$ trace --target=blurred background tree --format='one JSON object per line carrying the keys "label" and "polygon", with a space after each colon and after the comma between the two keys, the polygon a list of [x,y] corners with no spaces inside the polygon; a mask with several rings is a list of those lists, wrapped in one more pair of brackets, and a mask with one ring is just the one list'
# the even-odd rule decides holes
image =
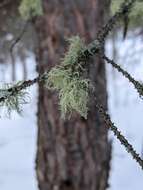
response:
{"label": "blurred background tree", "polygon": [[[56,189],[63,190],[88,190],[105,190],[108,186],[108,179],[110,167],[111,146],[108,140],[108,131],[104,126],[104,122],[100,117],[92,97],[91,99],[88,119],[86,120],[77,114],[74,114],[71,119],[65,121],[61,119],[57,97],[57,93],[46,90],[41,83],[39,86],[38,111],[38,140],[37,167],[36,167],[40,190],[52,190]],[[97,0],[93,1],[81,0],[64,0],[62,1],[42,0],[43,10],[43,16],[34,20],[35,26],[38,37],[37,59],[38,69],[38,73],[43,73],[47,70],[50,70],[54,65],[58,65],[67,45],[65,39],[74,35],[79,35],[88,43],[95,38],[98,31],[107,20],[108,19],[110,0]],[[88,69],[89,76],[93,83],[96,83],[96,90],[103,105],[107,110],[107,93],[106,88],[105,65],[103,61],[99,56],[91,61],[97,64],[89,64]]]}
{"label": "blurred background tree", "polygon": [[[26,60],[28,56],[29,58],[30,52],[34,52],[34,50],[36,42],[36,34],[31,24],[23,19],[22,18],[19,13],[19,7],[21,2],[17,0],[13,1],[9,0],[10,1],[2,0],[0,3],[0,23],[1,27],[0,34],[0,64],[3,65],[1,74],[2,74],[4,80],[4,73],[7,63],[8,65],[10,64],[12,69],[11,70],[11,77],[12,81],[16,81],[16,73],[17,61],[20,62],[23,69],[23,76],[21,76],[21,79],[26,79],[27,77],[27,71]],[[16,41],[17,41],[12,50],[11,48]]]}

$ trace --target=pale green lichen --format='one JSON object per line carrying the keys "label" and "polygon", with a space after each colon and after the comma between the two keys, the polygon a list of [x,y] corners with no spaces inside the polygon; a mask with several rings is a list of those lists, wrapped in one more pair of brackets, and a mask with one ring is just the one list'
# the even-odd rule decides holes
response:
{"label": "pale green lichen", "polygon": [[51,89],[58,90],[59,92],[59,98],[60,102],[59,103],[62,117],[65,118],[68,114],[68,116],[72,114],[73,111],[77,111],[82,117],[87,118],[88,109],[89,93],[89,89],[90,83],[89,79],[84,79],[82,75],[81,74],[80,70],[82,66],[78,63],[78,59],[85,49],[85,46],[82,40],[77,36],[73,37],[69,40],[70,43],[69,50],[62,61],[60,66],[57,66],[52,69],[51,70],[47,75],[46,86]]}
{"label": "pale green lichen", "polygon": [[81,54],[82,56],[82,52],[83,53],[85,49],[85,45],[82,39],[78,36],[74,36],[72,37],[69,39],[68,40],[69,44],[70,42],[70,46],[68,51],[65,55],[64,59],[62,60],[62,64],[65,65],[70,65],[68,64],[74,65],[72,64],[77,64],[78,59]]}
{"label": "pale green lichen", "polygon": [[[16,111],[19,114],[23,113],[22,112],[22,106],[25,104],[29,103],[29,97],[28,93],[24,90],[16,91],[18,90],[14,91],[14,90],[17,85],[19,85],[19,83],[18,83],[14,85],[8,84],[2,85],[2,87],[0,89],[0,98],[4,97],[4,100],[0,102],[0,110],[1,114],[4,114],[9,117],[10,116],[12,111]],[[13,90],[11,91],[8,90],[10,89],[13,88]]]}
{"label": "pale green lichen", "polygon": [[89,99],[89,93],[88,95],[89,87],[89,81],[86,79],[80,80],[82,79],[77,78],[73,78],[68,84],[67,86],[61,89],[59,93],[60,101],[60,107],[63,119],[67,114],[70,115],[71,115],[74,110],[78,112],[82,117],[87,118],[88,108],[87,104]]}
{"label": "pale green lichen", "polygon": [[43,12],[41,0],[22,0],[22,1],[19,7],[19,11],[23,19],[24,18],[26,20],[30,19],[31,17],[40,16],[44,13]]}

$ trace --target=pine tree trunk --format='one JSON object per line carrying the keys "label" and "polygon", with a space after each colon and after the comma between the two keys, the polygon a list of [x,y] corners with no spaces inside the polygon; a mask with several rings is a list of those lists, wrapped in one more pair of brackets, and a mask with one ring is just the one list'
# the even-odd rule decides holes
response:
{"label": "pine tree trunk", "polygon": [[[105,190],[108,185],[109,167],[111,148],[110,144],[108,141],[108,132],[96,109],[93,98],[91,101],[90,110],[87,121],[76,114],[72,117],[70,121],[63,121],[60,117],[60,113],[58,103],[57,93],[49,91],[39,84],[38,122],[38,148],[37,153],[36,168],[40,190]],[[45,70],[49,70],[55,65],[60,63],[60,60],[64,53],[66,45],[65,38],[74,35],[79,35],[85,39],[87,43],[96,38],[96,34],[100,27],[104,24],[107,14],[110,2],[106,0],[43,0],[44,13],[43,17],[36,20],[35,25],[39,41],[37,52],[37,69],[39,73],[43,73]],[[96,85],[96,91],[104,107],[107,108],[107,94],[106,89],[105,66],[103,60],[98,57],[89,64],[89,75],[91,79]]]}

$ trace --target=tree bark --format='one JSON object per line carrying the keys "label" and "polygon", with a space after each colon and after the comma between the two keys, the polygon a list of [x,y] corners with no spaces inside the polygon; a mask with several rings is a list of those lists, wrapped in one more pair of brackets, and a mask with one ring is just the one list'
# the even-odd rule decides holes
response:
{"label": "tree bark", "polygon": [[[108,138],[108,131],[98,113],[93,98],[91,98],[90,105],[90,109],[87,121],[75,113],[71,119],[65,121],[61,119],[58,103],[57,93],[49,91],[39,84],[39,100],[37,117],[38,115],[38,146],[36,164],[37,164],[36,168],[40,190],[105,190],[108,186],[108,181],[110,166],[111,147]],[[87,43],[94,39],[95,39],[97,32],[105,22],[109,8],[110,0],[43,0],[44,15],[40,18],[36,19],[35,25],[39,41],[39,43],[36,51],[38,64],[37,69],[39,73],[43,73],[46,70],[50,70],[55,64],[60,64],[60,60],[64,53],[66,45],[65,38],[78,34],[85,39]],[[96,86],[96,91],[99,98],[106,110],[107,108],[107,96],[106,87],[105,66],[104,62],[100,57],[96,57],[89,63],[88,70],[90,78]]]}

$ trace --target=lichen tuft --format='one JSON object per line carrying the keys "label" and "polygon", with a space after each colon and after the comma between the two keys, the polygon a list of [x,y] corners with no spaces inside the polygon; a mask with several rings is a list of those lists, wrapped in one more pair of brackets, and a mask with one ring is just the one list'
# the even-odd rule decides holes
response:
{"label": "lichen tuft", "polygon": [[46,85],[49,89],[58,90],[59,92],[59,102],[61,113],[62,118],[64,118],[71,115],[73,111],[77,111],[80,115],[86,119],[87,117],[88,110],[89,92],[90,80],[88,79],[83,78],[80,68],[82,67],[79,62],[78,64],[78,59],[85,49],[85,46],[82,40],[77,36],[73,37],[68,40],[70,44],[69,49],[69,50],[65,55],[61,62],[61,65],[53,68],[51,70],[47,75]]}
{"label": "lichen tuft", "polygon": [[31,18],[31,17],[40,16],[44,13],[43,12],[41,0],[22,0],[22,1],[19,7],[19,11],[23,19],[27,20]]}
{"label": "lichen tuft", "polygon": [[14,111],[18,113],[18,114],[22,114],[22,106],[25,104],[29,103],[29,96],[28,92],[24,90],[20,90],[20,91],[15,90],[18,84],[19,86],[20,82],[19,82],[14,85],[7,83],[9,84],[5,84],[1,86],[0,91],[0,98],[3,98],[4,96],[4,100],[0,102],[0,112],[3,116],[3,114],[9,117],[10,117],[12,111]]}

